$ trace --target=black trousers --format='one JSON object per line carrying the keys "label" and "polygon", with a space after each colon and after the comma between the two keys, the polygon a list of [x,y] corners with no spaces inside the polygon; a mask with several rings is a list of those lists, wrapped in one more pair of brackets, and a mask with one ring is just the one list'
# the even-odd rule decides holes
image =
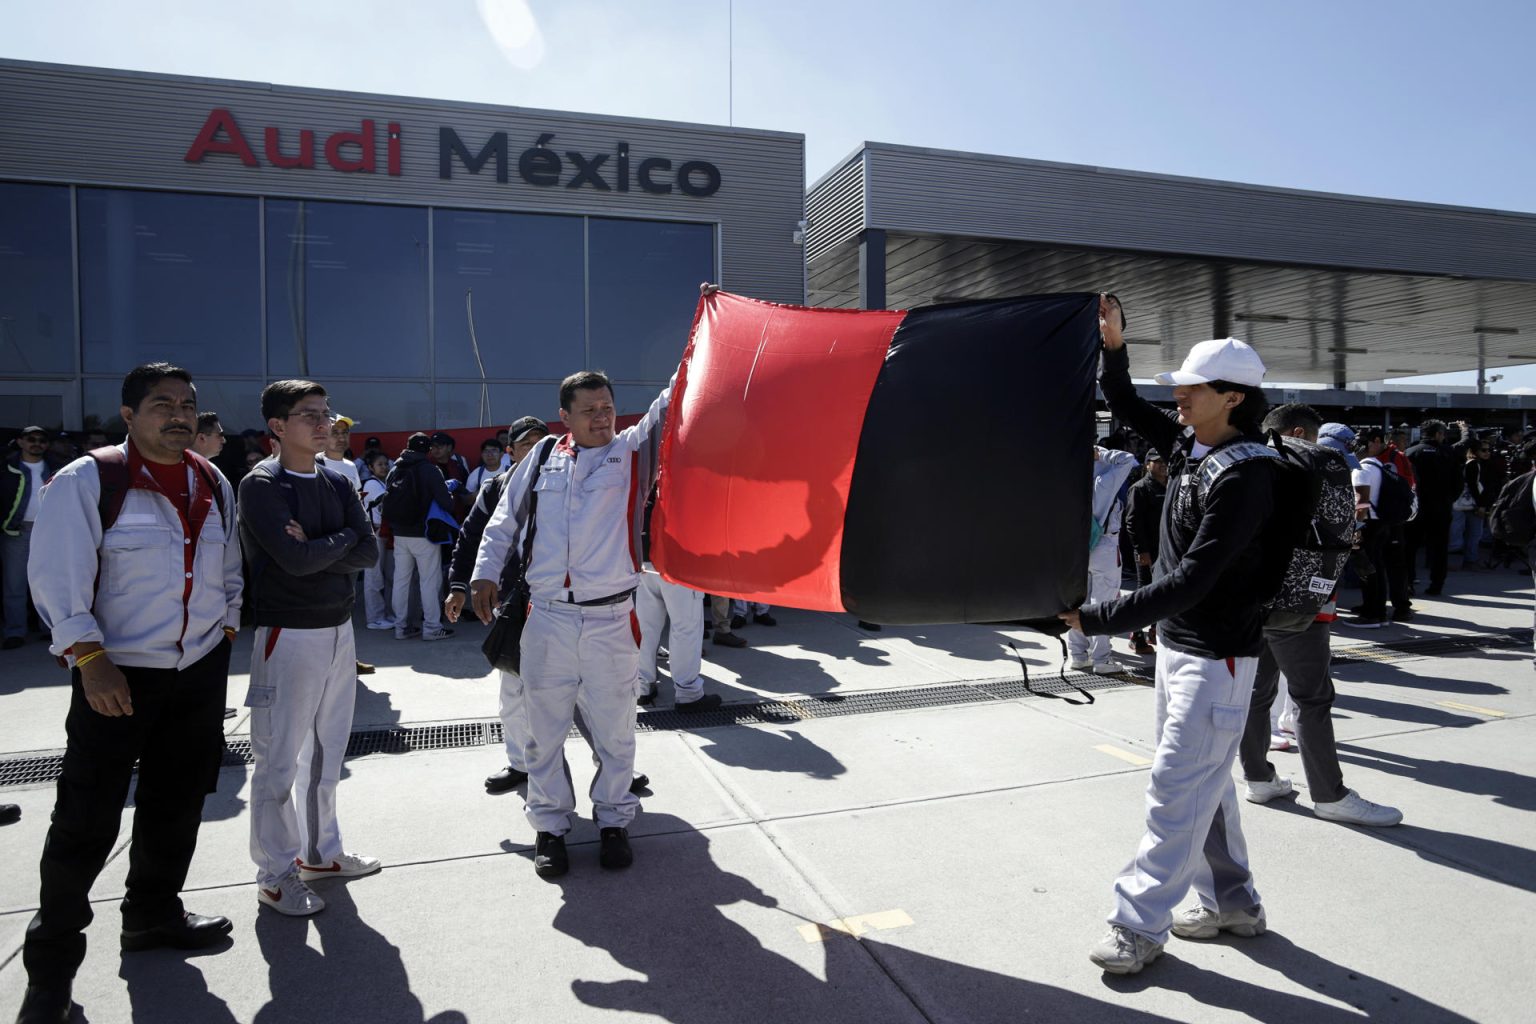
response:
{"label": "black trousers", "polygon": [[1447,571],[1449,534],[1451,521],[1448,517],[1438,518],[1428,517],[1422,510],[1420,516],[1409,524],[1409,544],[1406,561],[1408,575],[1411,579],[1416,572],[1418,549],[1423,548],[1429,577],[1429,588],[1437,590],[1443,588]]}
{"label": "black trousers", "polygon": [[121,906],[125,930],[143,930],[182,916],[180,893],[194,852],[205,795],[215,790],[224,749],[223,720],[231,646],[225,639],[209,654],[185,670],[122,667],[131,692],[134,715],[115,718],[95,713],[85,701],[78,669],[72,673],[72,701],[66,722],[67,746],[54,809],[41,860],[40,908],[27,928],[22,960],[33,983],[56,983],[72,979],[85,957],[85,929],[94,918],[88,896],[116,841],[135,761],[139,767],[126,893]]}
{"label": "black trousers", "polygon": [[1389,525],[1376,520],[1369,520],[1362,533],[1362,551],[1377,570],[1364,580],[1362,585],[1363,615],[1368,616],[1384,617],[1388,595],[1395,610],[1404,611],[1410,607],[1401,526]]}
{"label": "black trousers", "polygon": [[1312,621],[1299,630],[1293,616],[1279,628],[1266,624],[1252,702],[1238,751],[1246,780],[1266,781],[1274,776],[1274,767],[1268,760],[1271,733],[1270,712],[1278,693],[1279,675],[1284,672],[1288,691],[1298,708],[1296,732],[1302,765],[1313,801],[1330,802],[1343,799],[1345,792],[1331,719],[1335,693],[1330,671],[1330,623]]}

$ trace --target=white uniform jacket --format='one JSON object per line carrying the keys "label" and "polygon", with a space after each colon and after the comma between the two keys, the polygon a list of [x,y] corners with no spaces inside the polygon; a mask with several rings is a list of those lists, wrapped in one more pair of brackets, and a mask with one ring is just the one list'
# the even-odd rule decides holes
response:
{"label": "white uniform jacket", "polygon": [[[205,657],[224,638],[223,627],[239,628],[242,588],[241,553],[232,522],[224,523],[220,507],[233,519],[236,500],[229,483],[214,467],[223,500],[213,501],[196,542],[190,597],[183,608],[186,539],[178,511],[157,491],[135,487],[127,491],[114,526],[103,536],[99,511],[100,483],[96,462],[87,455],[70,463],[44,488],[39,516],[33,531],[28,572],[33,599],[52,636],[50,651],[59,656],[78,641],[101,642],[116,665],[183,670]],[[206,486],[190,465],[186,466],[194,487]]]}
{"label": "white uniform jacket", "polygon": [[633,590],[639,584],[644,506],[655,472],[656,455],[671,392],[671,383],[653,403],[641,421],[617,434],[612,442],[600,448],[577,449],[568,435],[543,441],[516,468],[486,526],[476,557],[473,580],[499,581],[508,558],[520,558],[531,493],[529,483],[545,444],[555,444],[538,475],[537,523],[528,575],[531,597],[541,600],[583,603]]}

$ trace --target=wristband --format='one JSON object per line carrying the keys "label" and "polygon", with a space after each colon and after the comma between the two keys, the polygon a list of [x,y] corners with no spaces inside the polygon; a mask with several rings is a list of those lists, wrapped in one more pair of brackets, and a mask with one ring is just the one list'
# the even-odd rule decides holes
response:
{"label": "wristband", "polygon": [[103,656],[107,653],[104,648],[83,655],[75,660],[75,668],[81,669],[95,659]]}

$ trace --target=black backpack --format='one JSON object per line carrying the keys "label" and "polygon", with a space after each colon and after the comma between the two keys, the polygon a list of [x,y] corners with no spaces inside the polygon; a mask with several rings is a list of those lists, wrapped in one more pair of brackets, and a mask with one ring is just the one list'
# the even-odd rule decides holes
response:
{"label": "black backpack", "polygon": [[1419,498],[1413,491],[1413,485],[1397,475],[1397,468],[1390,463],[1377,459],[1371,459],[1381,470],[1381,490],[1376,493],[1376,518],[1390,526],[1401,526],[1419,513]]}
{"label": "black backpack", "polygon": [[392,466],[385,480],[385,493],[381,501],[380,510],[382,518],[393,526],[418,523],[424,516],[416,478],[416,470],[420,463],[401,460]]}
{"label": "black backpack", "polygon": [[1270,444],[1282,457],[1277,474],[1274,527],[1266,536],[1266,544],[1274,544],[1273,554],[1266,550],[1265,565],[1286,555],[1280,583],[1268,607],[1285,612],[1316,615],[1331,598],[1353,546],[1356,498],[1348,465],[1340,454],[1304,440],[1271,433]]}
{"label": "black backpack", "polygon": [[1533,486],[1536,482],[1536,469],[1525,473],[1507,482],[1502,488],[1488,515],[1489,530],[1497,542],[1525,548],[1536,540],[1536,500],[1533,496]]}

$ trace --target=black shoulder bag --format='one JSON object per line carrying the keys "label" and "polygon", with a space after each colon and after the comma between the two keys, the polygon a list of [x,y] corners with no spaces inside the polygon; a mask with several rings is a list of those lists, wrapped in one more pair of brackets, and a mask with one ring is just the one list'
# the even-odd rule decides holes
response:
{"label": "black shoulder bag", "polygon": [[520,672],[521,637],[525,628],[531,594],[526,578],[536,531],[537,483],[542,467],[551,453],[557,439],[552,437],[542,444],[529,485],[530,490],[528,520],[518,572],[499,608],[487,636],[482,645],[482,652],[492,668],[515,674]]}

